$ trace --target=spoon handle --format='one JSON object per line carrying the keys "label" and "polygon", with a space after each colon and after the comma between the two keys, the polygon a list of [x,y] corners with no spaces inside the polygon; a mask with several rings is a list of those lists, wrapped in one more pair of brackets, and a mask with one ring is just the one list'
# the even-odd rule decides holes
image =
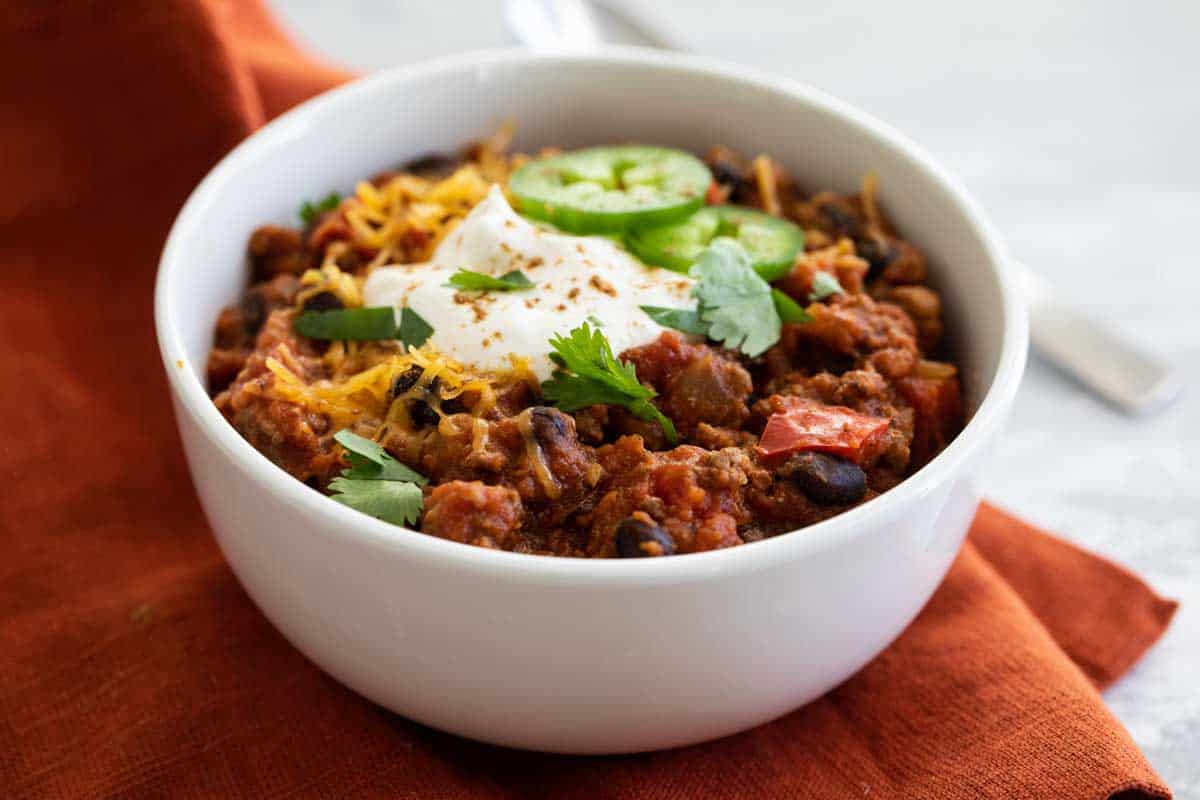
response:
{"label": "spoon handle", "polygon": [[1031,342],[1038,353],[1098,395],[1126,413],[1135,414],[1149,413],[1165,406],[1179,393],[1182,385],[1176,372],[1166,363],[1142,351],[1109,327],[1062,302],[1047,281],[1023,265],[1015,264],[1029,312]]}
{"label": "spoon handle", "polygon": [[[1169,365],[1137,349],[1115,331],[1059,301],[1046,281],[1022,264],[1015,264],[1029,310],[1032,343],[1038,352],[1092,391],[1127,413],[1148,413],[1167,404],[1178,394],[1182,383]],[[509,29],[519,41],[533,48],[556,50],[592,49],[606,42],[630,43],[672,50],[676,47],[631,16],[621,13],[609,3],[584,0],[505,0],[505,16]]]}

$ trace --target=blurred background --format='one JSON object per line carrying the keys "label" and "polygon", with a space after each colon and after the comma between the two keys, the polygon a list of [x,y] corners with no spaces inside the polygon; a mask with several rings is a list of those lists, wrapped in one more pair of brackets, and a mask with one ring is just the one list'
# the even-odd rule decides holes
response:
{"label": "blurred background", "polygon": [[[938,0],[821,3],[748,0],[724,4],[660,0],[654,3],[612,3],[682,49],[749,65],[811,83],[884,119],[921,144],[962,180],[990,214],[1013,254],[1053,282],[1064,297],[1178,367],[1186,383],[1182,397],[1153,417],[1130,418],[1104,404],[1039,359],[1032,358],[1007,435],[992,466],[986,493],[994,502],[1128,566],[1184,605],[1162,643],[1105,697],[1179,797],[1200,797],[1200,365],[1200,243],[1200,89],[1200,3],[1093,0],[1023,0],[986,4]],[[475,48],[512,45],[500,0],[340,0],[270,0],[295,37],[332,61],[365,71]]]}

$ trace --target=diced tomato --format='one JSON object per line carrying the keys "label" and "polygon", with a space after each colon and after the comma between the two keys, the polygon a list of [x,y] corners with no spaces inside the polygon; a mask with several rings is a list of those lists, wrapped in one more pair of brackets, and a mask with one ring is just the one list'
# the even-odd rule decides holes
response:
{"label": "diced tomato", "polygon": [[318,251],[334,241],[347,240],[351,238],[351,231],[340,210],[334,210],[322,214],[315,222],[309,235],[308,244],[311,249]]}
{"label": "diced tomato", "polygon": [[915,467],[921,466],[945,447],[961,428],[963,416],[963,408],[959,381],[956,377],[936,378],[906,377],[897,381],[897,387],[900,393],[914,409],[914,434],[911,446],[911,464]]}
{"label": "diced tomato", "polygon": [[860,463],[865,452],[889,427],[890,419],[864,415],[841,406],[828,406],[796,398],[784,398],[785,409],[772,414],[765,427],[757,449],[759,455],[765,458],[775,458],[801,451],[815,451],[833,454]]}
{"label": "diced tomato", "polygon": [[706,193],[705,203],[709,205],[720,205],[726,203],[728,198],[728,193],[715,179],[710,184]]}

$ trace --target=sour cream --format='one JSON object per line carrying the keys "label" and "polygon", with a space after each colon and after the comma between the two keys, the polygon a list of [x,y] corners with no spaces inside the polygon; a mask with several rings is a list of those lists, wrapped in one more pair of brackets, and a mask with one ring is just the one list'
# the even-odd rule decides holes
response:
{"label": "sour cream", "polygon": [[[691,307],[692,280],[676,272],[647,266],[608,238],[572,236],[539,228],[513,211],[497,185],[439,245],[428,263],[378,267],[369,275],[363,291],[366,306],[411,307],[435,328],[430,342],[441,352],[480,370],[499,370],[510,366],[509,353],[528,358],[539,379],[547,379],[552,371],[549,340],[554,334],[565,334],[587,320],[598,321],[615,354],[656,339],[664,329],[642,312],[638,306]],[[518,269],[536,284],[533,288],[515,291],[468,292],[446,286],[451,276],[461,268],[498,277]]]}

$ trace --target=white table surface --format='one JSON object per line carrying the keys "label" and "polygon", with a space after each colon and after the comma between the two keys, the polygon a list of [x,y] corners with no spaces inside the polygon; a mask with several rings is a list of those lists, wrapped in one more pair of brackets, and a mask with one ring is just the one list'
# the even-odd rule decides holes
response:
{"label": "white table surface", "polygon": [[[1134,421],[1106,407],[1038,359],[1031,359],[1010,427],[990,472],[990,498],[1022,516],[1132,567],[1161,592],[1184,603],[1167,635],[1106,698],[1179,798],[1200,797],[1200,401],[1200,45],[1200,2],[1011,0],[987,5],[943,0],[820,3],[755,0],[703,5],[672,0],[642,6],[627,5],[688,49],[775,71],[812,83],[887,120],[926,147],[962,179],[990,213],[1014,253],[1056,283],[1065,295],[1179,366],[1188,384],[1180,401],[1159,415]],[[298,38],[335,61],[364,70],[472,48],[509,44],[498,2],[379,0],[272,0]]]}

